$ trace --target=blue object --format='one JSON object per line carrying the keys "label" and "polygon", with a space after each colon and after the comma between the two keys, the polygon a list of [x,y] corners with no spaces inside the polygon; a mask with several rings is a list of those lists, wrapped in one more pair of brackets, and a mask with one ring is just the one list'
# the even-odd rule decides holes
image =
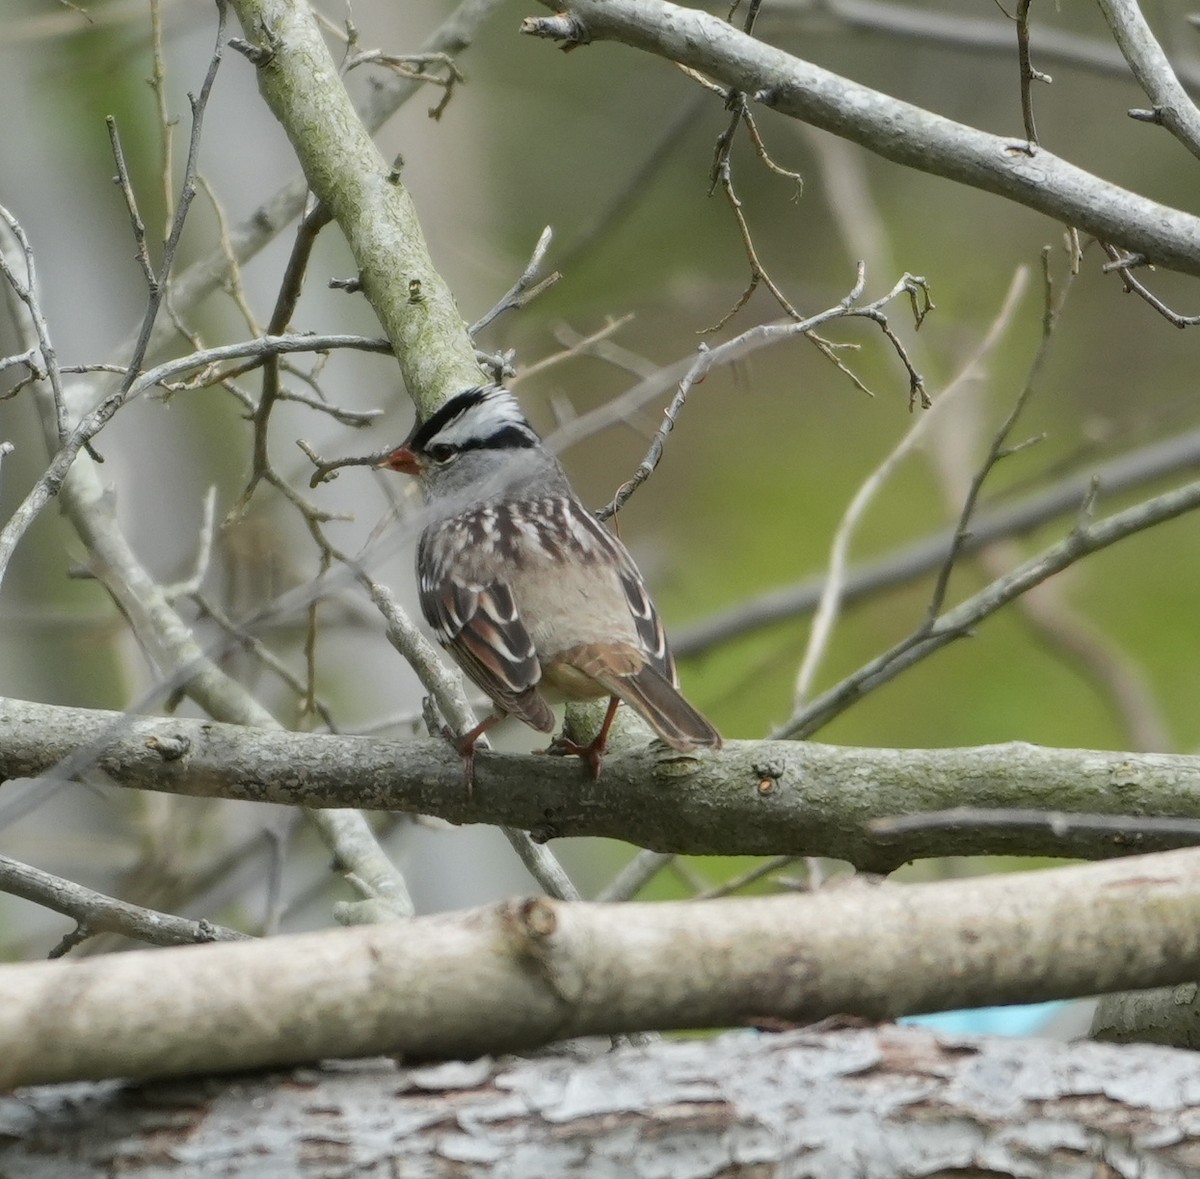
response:
{"label": "blue object", "polygon": [[1002,1006],[943,1012],[902,1018],[899,1022],[929,1027],[934,1030],[952,1033],[1021,1036],[1034,1034],[1051,1020],[1066,1005],[1061,1002],[1048,1002],[1039,1004]]}

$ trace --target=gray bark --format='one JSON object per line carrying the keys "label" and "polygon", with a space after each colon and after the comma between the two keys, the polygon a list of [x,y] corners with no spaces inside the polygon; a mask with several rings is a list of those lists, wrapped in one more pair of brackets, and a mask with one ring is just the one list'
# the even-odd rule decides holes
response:
{"label": "gray bark", "polygon": [[574,45],[597,41],[616,41],[691,67],[777,111],[846,138],[895,163],[999,195],[1168,268],[1200,276],[1200,219],[1105,181],[1039,147],[1031,147],[1022,135],[996,136],[946,118],[830,72],[747,35],[715,15],[658,0],[576,0],[563,6],[556,0],[540,0],[547,7],[567,10],[553,17],[526,19],[522,31]]}
{"label": "gray bark", "polygon": [[1200,975],[1200,851],[1192,849],[1080,867],[916,885],[834,886],[809,895],[640,904],[558,903],[536,897],[475,910],[342,930],[0,967],[0,1088],[69,1080],[182,1075],[386,1053],[419,1059],[471,1058],[487,1052],[524,1051],[580,1036],[688,1028],[806,1023],[841,1013],[877,1018],[987,1004],[1043,1000],[1181,983]]}
{"label": "gray bark", "polygon": [[315,1177],[554,1179],[573,1175],[838,1179],[928,1176],[1132,1177],[1158,1179],[1195,1175],[1200,1167],[1200,1063],[1193,1054],[1164,1048],[937,1037],[923,1030],[886,1027],[769,1035],[741,1033],[706,1041],[665,1042],[592,1057],[555,1057],[399,1068],[387,1061],[255,1077],[31,1089],[0,1100],[0,1173],[30,1179],[136,1174],[141,1179],[186,1175],[189,1179]]}
{"label": "gray bark", "polygon": [[1022,743],[963,749],[862,749],[790,741],[730,742],[719,756],[679,755],[660,746],[624,747],[606,759],[602,779],[592,782],[573,759],[479,753],[474,791],[463,790],[461,761],[446,742],[304,734],[178,718],[141,717],[0,698],[0,779],[44,775],[54,781],[96,767],[121,786],[199,796],[275,802],[314,808],[357,807],[431,814],[454,823],[490,823],[534,831],[540,838],[587,835],[613,837],[655,850],[692,854],[792,854],[837,857],[867,871],[886,872],[911,859],[941,855],[1017,854],[1101,858],[1194,843],[1194,835],[1121,836],[1070,829],[940,827],[883,840],[867,826],[875,819],[962,806],[1045,809],[1065,813],[1200,818],[1200,759],[1188,756],[1042,748]]}

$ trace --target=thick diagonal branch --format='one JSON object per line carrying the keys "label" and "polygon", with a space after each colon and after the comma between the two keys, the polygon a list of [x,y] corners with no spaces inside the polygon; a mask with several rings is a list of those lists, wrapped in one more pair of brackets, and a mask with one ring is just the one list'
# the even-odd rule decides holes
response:
{"label": "thick diagonal branch", "polygon": [[[954,121],[832,73],[748,36],[714,15],[658,0],[571,0],[564,15],[526,20],[524,32],[574,43],[605,40],[618,41],[696,69],[775,110],[844,137],[893,162],[1005,197],[1170,269],[1200,277],[1200,219],[1110,183],[1040,148],[1030,153],[1023,138],[995,136]],[[542,0],[548,7],[559,9],[559,0]]]}

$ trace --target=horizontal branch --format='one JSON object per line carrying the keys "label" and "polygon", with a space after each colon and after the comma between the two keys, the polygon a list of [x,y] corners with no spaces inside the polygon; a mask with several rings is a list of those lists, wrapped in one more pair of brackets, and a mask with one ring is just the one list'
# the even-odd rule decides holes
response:
{"label": "horizontal branch", "polygon": [[805,895],[613,905],[529,898],[459,913],[261,940],[132,952],[89,959],[0,966],[0,1089],[67,1080],[180,1075],[298,1063],[325,1057],[394,1054],[417,1060],[497,1055],[574,1037],[656,1030],[809,1022],[843,1012],[873,1019],[992,1003],[1030,1002],[1179,983],[1200,975],[1200,849],[1091,865],[923,884],[850,885]]}
{"label": "horizontal branch", "polygon": [[467,794],[458,755],[444,742],[294,733],[176,718],[141,717],[0,698],[0,780],[54,774],[57,763],[93,764],[120,786],[173,793],[325,808],[359,807],[436,815],[452,823],[487,823],[530,830],[539,838],[605,835],[664,852],[695,854],[780,854],[829,856],[881,873],[912,859],[938,855],[1023,854],[1095,859],[1182,846],[1191,840],[1179,834],[1126,835],[1047,826],[1041,829],[934,829],[884,837],[870,830],[871,820],[960,806],[1013,807],[1072,813],[1200,818],[1200,758],[1177,755],[1047,749],[1022,743],[959,749],[863,749],[789,741],[733,741],[718,755],[679,755],[656,744],[611,753],[597,783],[572,759],[479,752],[473,793]]}
{"label": "horizontal branch", "polygon": [[[1193,1053],[1158,1047],[1065,1043],[1042,1039],[944,1037],[916,1028],[880,1027],[669,1041],[602,1054],[405,1067],[386,1062],[126,1087],[106,1085],[32,1089],[0,1099],[0,1171],[14,1175],[71,1175],[73,1179],[111,1179],[116,1163],[134,1176],[172,1173],[254,1179],[269,1175],[366,1173],[463,1179],[502,1174],[563,1179],[601,1175],[789,1175],[799,1179],[935,1174],[1164,1176],[1192,1174],[1199,1133],[1194,1121],[1200,1064]],[[1114,1167],[1092,1168],[1085,1160],[1119,1160]]]}
{"label": "horizontal branch", "polygon": [[895,163],[1005,197],[1168,268],[1200,277],[1200,219],[1105,181],[1039,147],[1031,148],[1022,136],[1001,137],[958,123],[830,72],[748,36],[725,21],[699,10],[654,0],[543,0],[547,7],[567,10],[553,17],[526,19],[523,32],[576,44],[597,40],[617,41],[696,69],[770,108],[850,140]]}

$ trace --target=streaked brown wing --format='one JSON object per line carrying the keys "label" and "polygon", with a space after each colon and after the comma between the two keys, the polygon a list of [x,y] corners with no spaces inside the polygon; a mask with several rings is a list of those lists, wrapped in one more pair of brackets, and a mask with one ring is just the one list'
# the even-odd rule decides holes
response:
{"label": "streaked brown wing", "polygon": [[530,636],[519,616],[509,586],[500,580],[482,584],[466,584],[449,572],[433,584],[422,579],[419,589],[420,604],[427,621],[434,629],[440,642],[448,649],[472,681],[488,695],[501,710],[544,732],[552,730],[554,722],[550,708],[536,688],[541,678],[541,667]]}

